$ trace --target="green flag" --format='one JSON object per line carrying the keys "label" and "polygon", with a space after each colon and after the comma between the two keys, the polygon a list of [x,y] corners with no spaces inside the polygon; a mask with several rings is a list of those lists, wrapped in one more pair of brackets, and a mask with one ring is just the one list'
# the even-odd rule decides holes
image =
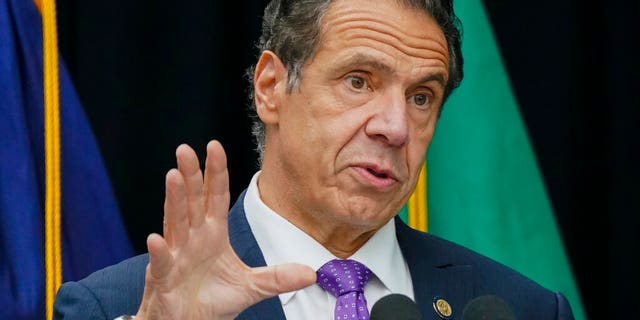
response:
{"label": "green flag", "polygon": [[534,154],[485,12],[480,0],[456,0],[455,9],[463,24],[463,49],[465,77],[461,85],[447,101],[427,155],[428,181],[429,232],[468,247],[509,266],[552,290],[562,292],[571,303],[576,319],[585,319],[581,301]]}

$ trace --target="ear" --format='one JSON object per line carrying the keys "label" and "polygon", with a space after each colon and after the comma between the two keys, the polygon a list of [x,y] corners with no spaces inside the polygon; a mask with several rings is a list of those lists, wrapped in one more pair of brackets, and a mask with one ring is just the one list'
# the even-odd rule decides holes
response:
{"label": "ear", "polygon": [[286,90],[287,80],[287,75],[286,68],[277,55],[270,51],[266,50],[262,52],[255,69],[253,84],[254,86],[254,99],[256,106],[257,114],[262,121],[266,124],[278,123],[278,107],[281,99]]}

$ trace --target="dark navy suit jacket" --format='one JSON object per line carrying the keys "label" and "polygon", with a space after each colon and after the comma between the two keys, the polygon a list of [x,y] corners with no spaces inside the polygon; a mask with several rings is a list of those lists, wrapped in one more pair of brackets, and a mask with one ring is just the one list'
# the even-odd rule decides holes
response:
{"label": "dark navy suit jacket", "polygon": [[[465,304],[475,297],[488,294],[495,295],[505,300],[518,320],[573,319],[571,308],[563,295],[548,290],[507,267],[458,245],[434,236],[413,230],[396,217],[396,233],[401,249],[410,269],[416,301],[420,308],[424,319],[439,319],[432,306],[435,297],[444,298],[452,307],[455,319],[459,319]],[[143,294],[145,271],[148,260],[147,254],[134,257],[96,272],[81,281],[65,283],[59,290],[54,307],[54,319],[102,319],[111,320],[123,314],[136,314]],[[243,204],[244,192],[229,212],[229,230],[230,242],[238,256],[248,265],[253,267],[267,265],[246,220]],[[239,315],[237,319],[286,319],[278,297],[273,297],[252,306]]]}

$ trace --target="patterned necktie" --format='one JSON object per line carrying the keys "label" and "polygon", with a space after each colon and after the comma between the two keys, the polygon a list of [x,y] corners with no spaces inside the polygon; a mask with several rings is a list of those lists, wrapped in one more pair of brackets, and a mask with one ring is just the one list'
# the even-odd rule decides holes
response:
{"label": "patterned necktie", "polygon": [[336,259],[328,262],[317,271],[317,282],[319,286],[337,298],[334,314],[334,320],[369,320],[369,315],[363,291],[365,286],[370,278],[371,272],[366,266],[354,260],[346,260]]}

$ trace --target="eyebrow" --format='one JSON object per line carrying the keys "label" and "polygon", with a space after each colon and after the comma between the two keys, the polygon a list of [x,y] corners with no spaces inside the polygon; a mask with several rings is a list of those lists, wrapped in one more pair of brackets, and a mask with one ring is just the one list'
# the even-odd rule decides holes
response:
{"label": "eyebrow", "polygon": [[356,53],[348,58],[344,61],[339,63],[335,69],[340,70],[349,67],[349,66],[362,65],[368,66],[374,69],[379,70],[385,73],[392,74],[393,72],[392,68],[387,65],[368,55],[361,53]]}
{"label": "eyebrow", "polygon": [[[362,53],[356,53],[344,61],[338,64],[335,70],[340,70],[351,66],[364,65],[383,72],[389,74],[393,74],[394,70],[389,66],[370,56]],[[420,84],[434,81],[444,88],[446,84],[445,81],[445,77],[443,73],[439,72],[432,74],[428,75],[417,82],[416,83]]]}
{"label": "eyebrow", "polygon": [[444,88],[446,85],[444,75],[441,73],[436,73],[425,77],[418,82],[419,83],[425,83],[434,81],[436,82]]}

